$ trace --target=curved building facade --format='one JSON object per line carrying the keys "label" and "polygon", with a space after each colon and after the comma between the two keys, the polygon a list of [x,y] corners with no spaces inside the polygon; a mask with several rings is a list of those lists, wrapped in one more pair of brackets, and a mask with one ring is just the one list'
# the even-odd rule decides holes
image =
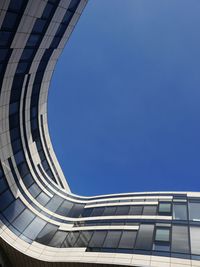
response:
{"label": "curved building facade", "polygon": [[200,194],[189,192],[157,192],[120,194],[89,197],[77,196],[71,192],[54,153],[48,132],[47,115],[47,99],[50,80],[57,61],[88,0],[0,0],[0,7],[0,266],[35,266],[158,266],[165,267],[192,266],[200,266]]}

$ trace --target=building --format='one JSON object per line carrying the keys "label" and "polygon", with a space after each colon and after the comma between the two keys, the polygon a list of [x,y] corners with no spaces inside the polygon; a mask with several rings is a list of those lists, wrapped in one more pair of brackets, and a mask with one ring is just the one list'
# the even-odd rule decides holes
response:
{"label": "building", "polygon": [[11,266],[72,266],[153,266],[168,267],[189,266],[193,267],[200,266],[200,193],[184,192],[156,192],[108,195],[89,197],[77,196],[71,192],[54,153],[49,136],[47,121],[47,98],[49,85],[56,62],[77,22],[88,0],[0,0],[0,7],[0,227],[0,267]]}

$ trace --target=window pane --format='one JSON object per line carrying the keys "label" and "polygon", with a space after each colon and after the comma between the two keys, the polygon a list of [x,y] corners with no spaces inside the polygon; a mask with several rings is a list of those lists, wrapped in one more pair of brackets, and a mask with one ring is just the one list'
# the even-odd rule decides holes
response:
{"label": "window pane", "polygon": [[173,219],[178,220],[187,220],[187,206],[184,204],[174,204],[173,207]]}
{"label": "window pane", "polygon": [[200,254],[200,227],[192,226],[190,228],[191,245],[191,254]]}
{"label": "window pane", "polygon": [[123,232],[119,231],[109,231],[104,242],[103,247],[106,248],[117,248],[120,240],[121,234]]}
{"label": "window pane", "polygon": [[52,239],[49,243],[48,245],[54,247],[61,247],[61,246],[65,239],[68,233],[63,231],[57,231],[55,235],[54,235]]}
{"label": "window pane", "polygon": [[22,201],[18,199],[12,203],[3,213],[3,214],[10,223],[12,223],[12,222],[25,208],[24,204],[21,202]]}
{"label": "window pane", "polygon": [[143,213],[143,215],[156,215],[157,211],[157,206],[152,206],[154,205],[150,206],[144,206]]}
{"label": "window pane", "polygon": [[177,226],[173,225],[172,228],[172,240],[171,251],[175,253],[189,253],[189,244],[188,231],[188,227],[186,226]]}
{"label": "window pane", "polygon": [[35,216],[30,210],[26,209],[14,220],[13,225],[16,229],[22,233],[29,223],[33,220]]}
{"label": "window pane", "polygon": [[166,228],[157,228],[156,230],[156,234],[155,239],[156,241],[160,241],[169,242],[170,238],[170,229]]}
{"label": "window pane", "polygon": [[85,231],[81,232],[77,241],[75,245],[77,247],[87,247],[93,233],[92,231]]}
{"label": "window pane", "polygon": [[119,244],[119,248],[126,249],[133,249],[134,246],[137,233],[136,231],[123,231],[121,239]]}
{"label": "window pane", "polygon": [[43,227],[46,225],[46,221],[45,221],[38,217],[36,217],[28,226],[23,233],[23,235],[24,235],[29,238],[33,240],[34,240]]}
{"label": "window pane", "polygon": [[110,216],[115,215],[116,209],[116,207],[106,207],[104,211],[102,216]]}
{"label": "window pane", "polygon": [[144,225],[140,225],[140,227],[139,232],[137,237],[135,249],[146,250],[150,250],[152,249],[152,245],[153,235],[154,225],[148,224],[142,224]]}
{"label": "window pane", "polygon": [[128,215],[129,213],[129,211],[130,207],[128,206],[118,206],[116,212],[115,216],[116,215]]}
{"label": "window pane", "polygon": [[143,206],[131,206],[129,211],[129,215],[142,215]]}
{"label": "window pane", "polygon": [[105,237],[107,233],[107,231],[95,231],[90,241],[89,246],[90,247],[102,247]]}
{"label": "window pane", "polygon": [[98,208],[94,208],[94,209],[91,214],[91,216],[101,216],[103,214],[104,208],[105,207],[100,207]]}
{"label": "window pane", "polygon": [[160,214],[165,213],[171,213],[171,203],[160,203],[159,206],[159,213],[162,213]]}
{"label": "window pane", "polygon": [[41,243],[45,245],[48,245],[50,241],[56,232],[58,228],[59,227],[52,224],[48,223],[41,231],[38,235],[35,241]]}
{"label": "window pane", "polygon": [[200,202],[198,203],[199,202],[194,203],[196,202],[190,202],[189,205],[189,219],[195,221],[200,221]]}
{"label": "window pane", "polygon": [[13,28],[14,28],[16,22],[17,16],[17,14],[16,13],[8,12],[7,12],[2,25],[2,28],[5,28],[11,30]]}
{"label": "window pane", "polygon": [[79,235],[79,232],[69,232],[69,233],[64,241],[62,245],[62,247],[73,247],[76,242]]}

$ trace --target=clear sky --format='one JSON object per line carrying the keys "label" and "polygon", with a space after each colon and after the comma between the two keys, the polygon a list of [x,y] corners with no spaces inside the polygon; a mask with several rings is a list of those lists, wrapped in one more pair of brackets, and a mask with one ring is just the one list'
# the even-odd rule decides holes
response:
{"label": "clear sky", "polygon": [[200,191],[200,15],[200,0],[90,0],[69,41],[58,63],[53,78],[49,98],[49,124],[52,141],[55,151],[73,192],[83,195],[92,195],[110,193],[142,191],[158,191],[175,190]]}

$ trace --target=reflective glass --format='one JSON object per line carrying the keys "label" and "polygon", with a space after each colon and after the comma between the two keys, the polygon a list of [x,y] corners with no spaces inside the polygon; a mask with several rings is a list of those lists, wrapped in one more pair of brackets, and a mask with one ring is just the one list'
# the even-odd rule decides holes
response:
{"label": "reflective glass", "polygon": [[10,223],[12,223],[12,222],[25,208],[24,204],[21,202],[22,201],[18,199],[15,201],[10,205],[9,206],[3,213],[3,214]]}
{"label": "reflective glass", "polygon": [[118,206],[116,212],[115,216],[116,215],[128,215],[129,213],[129,211],[130,207],[128,206]]}
{"label": "reflective glass", "polygon": [[61,247],[62,244],[66,237],[68,233],[68,232],[61,231],[57,231],[50,242],[49,243],[48,245],[54,247]]}
{"label": "reflective glass", "polygon": [[43,243],[41,244],[48,245],[50,241],[51,240],[58,229],[58,226],[54,225],[50,223],[48,223],[41,231],[38,235],[36,239],[36,242]]}
{"label": "reflective glass", "polygon": [[144,206],[143,213],[143,215],[153,215],[151,216],[156,215],[157,211],[157,206],[150,205],[148,206]]}
{"label": "reflective glass", "polygon": [[190,253],[189,248],[189,238],[188,227],[186,226],[173,225],[172,228],[172,237],[171,252],[178,253]]}
{"label": "reflective glass", "polygon": [[8,188],[8,190],[1,194],[0,197],[0,211],[3,211],[14,199],[14,198],[10,190]]}
{"label": "reflective glass", "polygon": [[34,218],[35,216],[29,209],[25,209],[13,222],[13,225],[16,229],[22,233],[24,230],[28,225]]}
{"label": "reflective glass", "polygon": [[164,213],[162,214],[167,214],[171,213],[171,203],[160,203],[159,206],[159,213],[161,214]]}
{"label": "reflective glass", "polygon": [[137,232],[138,231],[123,231],[119,245],[119,248],[126,249],[133,249],[135,243]]}
{"label": "reflective glass", "polygon": [[10,30],[14,28],[16,23],[17,18],[17,14],[15,13],[9,12],[9,10],[6,14],[6,15],[3,21],[2,28],[4,28]]}
{"label": "reflective glass", "polygon": [[106,238],[103,245],[103,248],[117,248],[119,243],[122,232],[120,231],[108,231]]}
{"label": "reflective glass", "polygon": [[87,247],[93,233],[93,231],[85,231],[81,232],[79,236],[77,241],[76,242],[75,246],[78,247]]}
{"label": "reflective glass", "polygon": [[90,241],[89,246],[90,247],[102,247],[105,237],[107,233],[107,231],[95,231]]}
{"label": "reflective glass", "polygon": [[195,226],[191,226],[190,229],[191,246],[191,254],[199,254],[200,256],[200,227]]}
{"label": "reflective glass", "polygon": [[154,225],[150,224],[143,224],[141,225],[140,226],[139,231],[138,233],[136,242],[135,249],[144,250],[151,250],[152,248],[153,233],[154,229]]}
{"label": "reflective glass", "polygon": [[189,219],[193,221],[200,221],[200,202],[190,202],[189,205]]}
{"label": "reflective glass", "polygon": [[24,235],[29,238],[33,240],[34,240],[43,227],[45,226],[47,222],[42,219],[38,217],[35,217],[35,218],[27,227],[24,231],[23,234]]}
{"label": "reflective glass", "polygon": [[142,215],[143,207],[144,206],[138,206],[140,205],[136,206],[131,206],[129,211],[129,215]]}
{"label": "reflective glass", "polygon": [[166,228],[157,228],[156,231],[155,240],[158,241],[169,242],[170,238],[170,229]]}
{"label": "reflective glass", "polygon": [[116,209],[116,207],[105,207],[104,211],[102,215],[103,216],[111,216],[115,215]]}
{"label": "reflective glass", "polygon": [[62,247],[73,247],[77,240],[79,235],[79,232],[69,232],[62,245]]}
{"label": "reflective glass", "polygon": [[94,208],[91,214],[91,216],[101,216],[102,215],[105,208],[104,207],[100,207],[98,208]]}
{"label": "reflective glass", "polygon": [[0,32],[0,46],[7,46],[9,42],[11,36],[11,32],[1,31]]}
{"label": "reflective glass", "polygon": [[186,204],[174,204],[173,207],[173,219],[178,220],[187,220],[187,208]]}

